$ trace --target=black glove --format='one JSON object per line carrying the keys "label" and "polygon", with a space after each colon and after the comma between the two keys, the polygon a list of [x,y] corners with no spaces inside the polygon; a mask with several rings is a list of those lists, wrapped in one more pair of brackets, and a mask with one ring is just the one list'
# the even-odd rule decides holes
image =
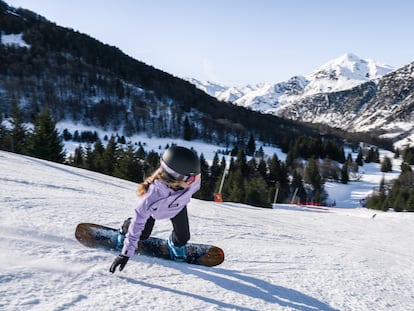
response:
{"label": "black glove", "polygon": [[114,273],[117,267],[119,266],[119,271],[122,271],[127,263],[129,259],[130,258],[121,254],[119,254],[115,259],[112,264],[109,270],[112,273]]}

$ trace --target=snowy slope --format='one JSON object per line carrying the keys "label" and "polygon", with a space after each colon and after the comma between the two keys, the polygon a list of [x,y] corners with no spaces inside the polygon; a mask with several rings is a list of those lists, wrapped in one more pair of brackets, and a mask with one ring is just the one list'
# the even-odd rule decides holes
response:
{"label": "snowy slope", "polygon": [[[88,221],[117,227],[132,211],[136,202],[135,184],[92,172],[0,151],[0,231],[3,237],[0,241],[0,310],[307,310],[414,310],[414,304],[414,251],[412,247],[414,240],[414,214],[402,213],[383,213],[362,209],[333,209],[322,212],[297,211],[277,209],[263,209],[231,203],[218,204],[193,199],[188,207],[193,241],[217,244],[225,250],[226,260],[221,266],[210,268],[193,266],[140,256],[133,257],[123,272],[111,275],[108,269],[116,253],[85,248],[74,239],[74,230],[77,223]],[[154,229],[154,236],[167,237],[171,229],[169,221],[158,221]]]}
{"label": "snowy slope", "polygon": [[13,46],[17,47],[30,48],[30,45],[25,42],[23,38],[23,33],[17,34],[6,34],[0,33],[0,44],[2,44],[8,46]]}

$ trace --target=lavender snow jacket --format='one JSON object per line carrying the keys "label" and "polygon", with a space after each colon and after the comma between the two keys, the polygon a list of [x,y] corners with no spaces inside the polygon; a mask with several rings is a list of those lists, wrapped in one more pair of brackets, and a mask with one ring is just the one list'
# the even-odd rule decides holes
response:
{"label": "lavender snow jacket", "polygon": [[189,202],[193,194],[200,189],[201,179],[199,179],[187,188],[182,190],[173,190],[160,180],[155,180],[149,187],[147,192],[140,199],[134,215],[131,221],[128,232],[126,235],[122,251],[123,255],[130,257],[134,254],[136,247],[147,220],[151,216],[155,219],[170,219],[177,215]]}

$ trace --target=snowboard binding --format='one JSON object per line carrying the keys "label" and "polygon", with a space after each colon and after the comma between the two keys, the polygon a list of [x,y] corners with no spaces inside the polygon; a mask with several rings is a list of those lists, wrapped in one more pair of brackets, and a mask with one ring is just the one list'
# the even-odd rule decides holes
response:
{"label": "snowboard binding", "polygon": [[168,247],[170,254],[172,260],[179,262],[185,262],[186,260],[187,259],[185,246],[180,246],[182,247],[175,246],[172,240],[172,235],[170,235],[167,241]]}

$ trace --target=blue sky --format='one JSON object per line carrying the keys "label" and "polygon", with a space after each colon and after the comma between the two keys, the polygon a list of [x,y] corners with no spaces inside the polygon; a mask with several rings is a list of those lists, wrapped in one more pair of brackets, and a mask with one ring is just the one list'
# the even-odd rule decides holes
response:
{"label": "blue sky", "polygon": [[395,67],[399,67],[414,61],[413,18],[414,2],[407,0],[343,0],[151,0],[15,0],[5,0],[10,6],[27,8],[58,24],[87,34],[105,43],[116,46],[132,57],[179,77],[192,77],[203,81],[208,80],[234,86],[267,82],[274,83],[284,81],[295,75],[306,75],[323,64],[348,52]]}

